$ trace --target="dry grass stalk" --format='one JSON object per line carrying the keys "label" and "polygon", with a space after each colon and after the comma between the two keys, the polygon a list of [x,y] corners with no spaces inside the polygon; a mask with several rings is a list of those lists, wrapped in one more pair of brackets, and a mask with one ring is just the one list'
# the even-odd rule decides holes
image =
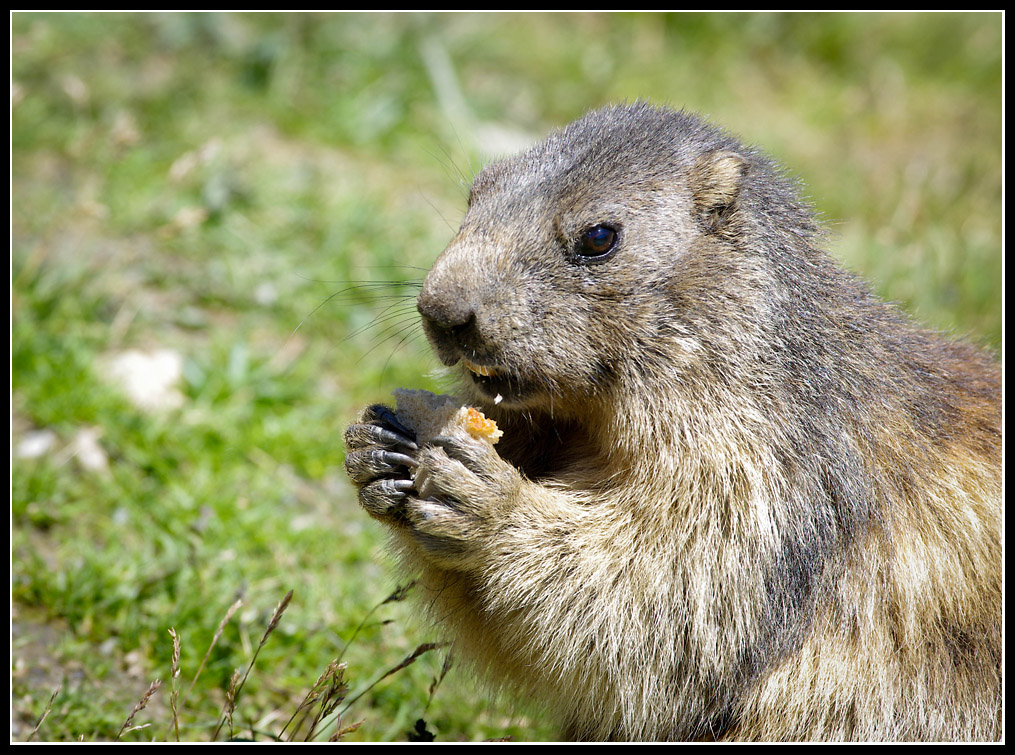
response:
{"label": "dry grass stalk", "polygon": [[336,729],[329,739],[329,742],[336,742],[346,735],[358,729],[364,724],[362,720],[344,727],[341,726],[341,715],[339,715],[336,724]]}
{"label": "dry grass stalk", "polygon": [[232,713],[235,708],[236,701],[256,661],[258,655],[266,643],[270,635],[278,625],[284,612],[292,599],[294,591],[290,590],[276,607],[268,626],[241,679],[237,682],[238,671],[234,676],[230,686],[225,707],[225,717],[220,720],[213,736],[213,740],[217,738],[223,724],[228,720],[230,732],[230,738],[232,738]]}
{"label": "dry grass stalk", "polygon": [[148,723],[142,726],[129,727],[136,714],[143,710],[147,705],[153,694],[158,690],[161,685],[161,681],[156,678],[151,684],[146,692],[135,706],[130,714],[122,726],[114,741],[118,741],[124,733],[147,727]]}
{"label": "dry grass stalk", "polygon": [[177,681],[180,674],[181,644],[179,637],[174,628],[170,628],[169,633],[173,640],[173,652],[171,672],[171,688],[170,703],[172,718],[171,724],[175,735],[176,741],[180,742],[179,733],[179,722],[177,702],[178,702],[179,692]]}
{"label": "dry grass stalk", "polygon": [[25,741],[31,741],[35,736],[42,724],[46,719],[51,711],[53,703],[55,699],[61,691],[61,687],[59,685],[53,692],[42,715],[30,734]]}
{"label": "dry grass stalk", "polygon": [[447,646],[449,643],[424,643],[417,647],[413,652],[397,665],[384,674],[375,684],[390,676],[415,662],[417,658],[427,652]]}
{"label": "dry grass stalk", "polygon": [[408,656],[397,665],[389,670],[347,702],[340,715],[344,715],[354,703],[383,680],[414,663],[421,655],[432,650],[447,646],[448,643],[425,643],[420,645]]}
{"label": "dry grass stalk", "polygon": [[315,735],[317,728],[323,720],[328,719],[345,699],[350,688],[344,679],[345,664],[333,664],[326,675],[325,685],[320,696],[320,705],[303,741],[311,741]]}
{"label": "dry grass stalk", "polygon": [[428,710],[433,700],[436,691],[453,665],[453,648],[446,654],[445,659],[438,677],[434,680],[429,689],[427,703],[424,709],[424,712]]}
{"label": "dry grass stalk", "polygon": [[[347,665],[336,660],[332,661],[326,669],[318,678],[288,721],[278,734],[278,739],[282,740],[287,730],[292,726],[288,741],[292,741],[302,727],[313,706],[320,700],[322,711],[330,705],[330,701],[337,697],[340,701],[348,690],[348,686],[344,681],[344,672]],[[318,713],[313,720],[307,739],[313,736],[314,729],[324,715]]]}
{"label": "dry grass stalk", "polygon": [[240,678],[240,669],[235,669],[226,693],[226,701],[224,706],[223,717],[217,726],[212,738],[213,741],[217,740],[219,732],[224,722],[228,724],[230,740],[233,738],[233,717]]}
{"label": "dry grass stalk", "polygon": [[389,603],[399,602],[405,599],[414,587],[416,583],[414,580],[405,585],[400,585],[387,597],[372,608],[359,623],[339,656],[339,661],[343,657],[346,651],[352,644],[360,632],[366,625],[373,615],[380,607]]}
{"label": "dry grass stalk", "polygon": [[224,617],[220,622],[212,641],[188,689],[187,695],[192,691],[198,678],[203,670],[212,651],[220,638],[224,628],[242,604],[242,599],[237,599],[231,606]]}

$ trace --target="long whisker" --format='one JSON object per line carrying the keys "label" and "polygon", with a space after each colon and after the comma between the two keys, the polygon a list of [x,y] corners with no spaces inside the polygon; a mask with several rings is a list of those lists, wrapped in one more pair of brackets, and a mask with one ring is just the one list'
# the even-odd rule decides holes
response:
{"label": "long whisker", "polygon": [[405,317],[416,318],[415,297],[406,295],[393,295],[379,298],[390,301],[370,322],[348,333],[344,340],[348,340],[378,325],[388,323],[394,320],[400,320]]}
{"label": "long whisker", "polygon": [[381,374],[382,379],[396,351],[407,344],[418,340],[422,334],[422,330],[417,328],[415,323],[410,323],[397,333],[403,335],[392,350],[382,366]]}
{"label": "long whisker", "polygon": [[384,295],[378,295],[373,292],[406,288],[418,288],[422,286],[422,281],[392,281],[388,282],[368,281],[344,281],[349,285],[329,295],[308,313],[293,330],[290,336],[294,335],[304,324],[309,319],[327,304],[337,301],[345,303],[363,303],[386,299],[390,300],[403,301],[413,298],[405,294],[395,293]]}
{"label": "long whisker", "polygon": [[414,309],[410,311],[406,310],[393,312],[383,318],[376,319],[371,323],[352,332],[346,337],[348,339],[361,334],[371,328],[380,324],[387,325],[376,334],[380,340],[377,345],[388,337],[394,332],[400,332],[401,328],[407,325],[415,326],[419,321]]}

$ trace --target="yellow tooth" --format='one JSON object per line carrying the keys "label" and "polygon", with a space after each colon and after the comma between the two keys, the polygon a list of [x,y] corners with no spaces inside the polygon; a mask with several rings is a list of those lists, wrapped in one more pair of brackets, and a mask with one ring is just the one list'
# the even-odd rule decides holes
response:
{"label": "yellow tooth", "polygon": [[496,370],[493,368],[487,367],[473,363],[463,358],[462,362],[467,369],[480,376],[487,377],[491,377],[496,374]]}

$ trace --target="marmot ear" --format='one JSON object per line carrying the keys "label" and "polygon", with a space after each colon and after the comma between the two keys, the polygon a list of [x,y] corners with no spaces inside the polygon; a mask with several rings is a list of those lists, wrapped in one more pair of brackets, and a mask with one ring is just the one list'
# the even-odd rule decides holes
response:
{"label": "marmot ear", "polygon": [[746,158],[734,152],[723,150],[717,150],[704,155],[696,162],[691,175],[693,195],[698,216],[704,224],[708,232],[715,232],[723,225],[731,215],[742,184],[742,180],[750,167]]}

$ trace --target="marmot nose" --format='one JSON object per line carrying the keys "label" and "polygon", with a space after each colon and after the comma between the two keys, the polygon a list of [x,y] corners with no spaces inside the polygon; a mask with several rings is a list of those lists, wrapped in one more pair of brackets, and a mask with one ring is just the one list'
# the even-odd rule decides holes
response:
{"label": "marmot nose", "polygon": [[417,299],[417,308],[420,314],[429,325],[438,330],[453,334],[461,331],[475,321],[475,309],[469,301],[460,295],[442,295],[424,287]]}

